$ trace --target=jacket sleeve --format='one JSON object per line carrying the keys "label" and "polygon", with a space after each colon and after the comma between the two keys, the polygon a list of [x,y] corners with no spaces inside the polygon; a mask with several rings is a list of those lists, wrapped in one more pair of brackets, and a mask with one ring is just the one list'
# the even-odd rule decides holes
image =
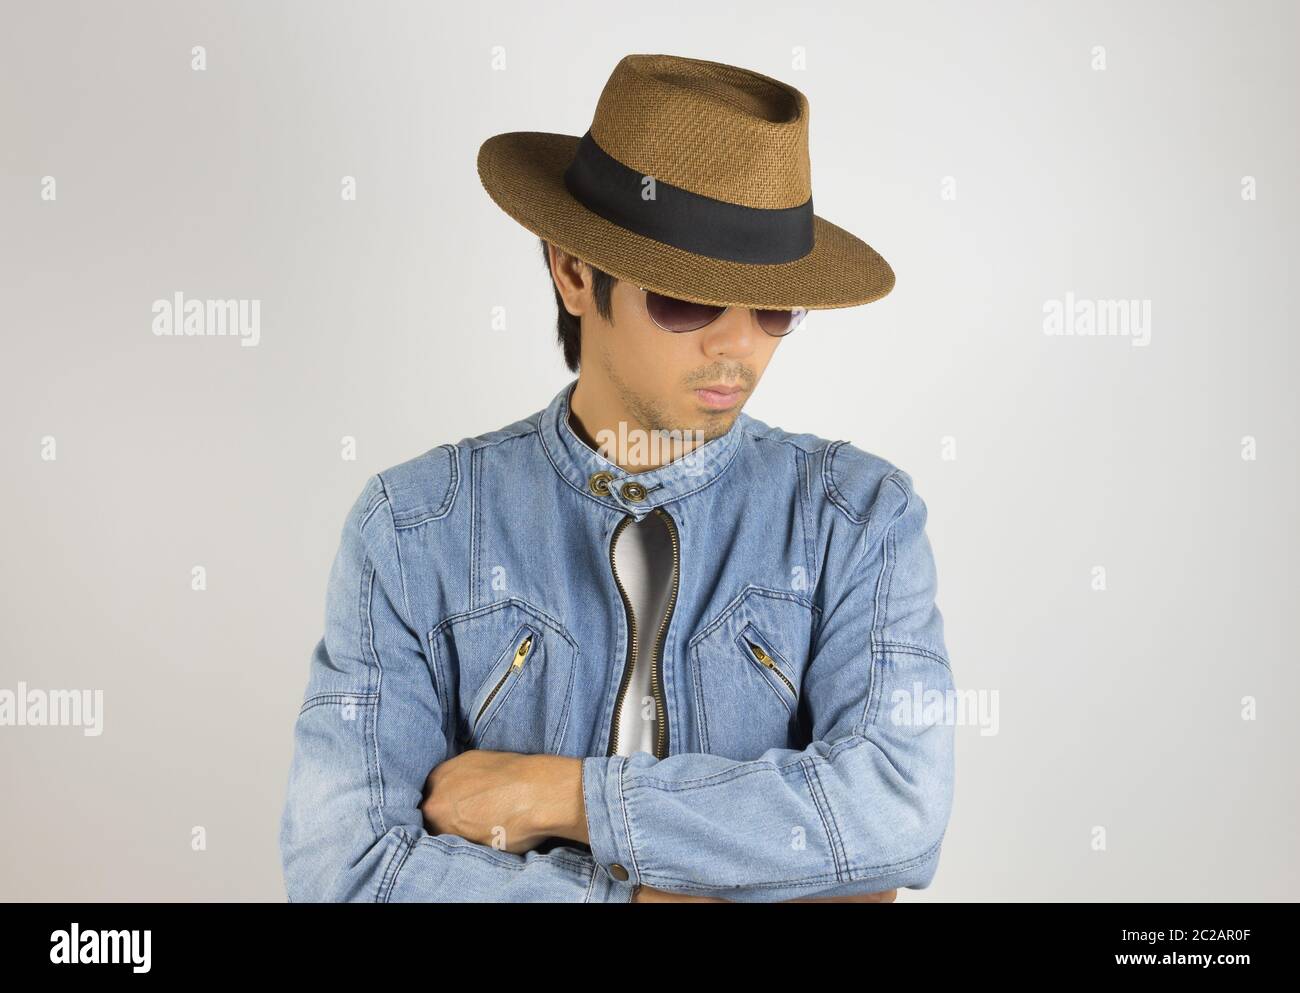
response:
{"label": "jacket sleeve", "polygon": [[411,627],[391,510],[380,476],[372,476],[349,514],[329,577],[325,632],[311,656],[307,688],[295,725],[292,758],[280,830],[280,851],[289,902],[348,901],[528,901],[579,902],[608,899],[613,887],[601,887],[590,853],[568,846],[517,854],[466,841],[456,835],[427,833],[419,806],[428,772],[448,756],[442,708],[419,634]]}
{"label": "jacket sleeve", "polygon": [[804,749],[774,748],[747,762],[702,753],[679,753],[657,761],[649,752],[583,759],[582,776],[591,849],[598,864],[624,866],[632,882],[677,892],[714,895],[737,901],[770,901],[927,887],[934,876],[949,815],[954,779],[954,729],[948,715],[953,687],[935,595],[937,582],[931,547],[924,529],[927,511],[906,473],[896,469],[882,481],[861,534],[862,547],[848,574],[827,597],[825,614],[815,639],[802,690],[811,720],[810,744]]}

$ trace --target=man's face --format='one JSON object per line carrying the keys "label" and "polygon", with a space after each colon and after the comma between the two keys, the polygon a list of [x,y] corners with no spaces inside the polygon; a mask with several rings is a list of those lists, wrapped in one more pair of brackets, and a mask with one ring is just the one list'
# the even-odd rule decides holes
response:
{"label": "man's face", "polygon": [[686,333],[671,333],[657,326],[646,311],[645,293],[635,285],[619,280],[613,286],[611,296],[612,322],[606,322],[593,305],[583,319],[582,358],[584,373],[592,363],[624,406],[648,430],[702,431],[705,441],[727,432],[758,383],[781,340],[762,331],[752,310],[730,308],[705,327]]}

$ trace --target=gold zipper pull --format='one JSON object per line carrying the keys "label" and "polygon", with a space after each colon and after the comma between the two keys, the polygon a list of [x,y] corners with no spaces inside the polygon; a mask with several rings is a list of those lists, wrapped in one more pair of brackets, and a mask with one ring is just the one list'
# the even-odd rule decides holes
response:
{"label": "gold zipper pull", "polygon": [[478,710],[475,719],[475,727],[489,705],[503,686],[510,675],[520,670],[531,646],[531,635],[527,635],[518,647],[514,658],[509,668],[503,673]]}
{"label": "gold zipper pull", "polygon": [[522,665],[529,651],[531,644],[531,635],[529,635],[521,643],[518,648],[511,667],[514,670],[518,670]]}
{"label": "gold zipper pull", "polygon": [[746,640],[755,656],[761,664],[773,671],[776,676],[780,678],[783,684],[787,687],[791,694],[797,698],[798,692],[791,681],[781,670],[775,661],[758,645],[747,639]]}

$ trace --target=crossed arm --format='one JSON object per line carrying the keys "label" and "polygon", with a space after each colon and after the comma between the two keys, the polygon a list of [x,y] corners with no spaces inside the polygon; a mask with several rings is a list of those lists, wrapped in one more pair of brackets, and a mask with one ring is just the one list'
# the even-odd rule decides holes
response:
{"label": "crossed arm", "polygon": [[[488,750],[469,750],[436,766],[427,777],[421,810],[426,828],[433,834],[453,834],[472,842],[490,845],[496,838],[505,841],[504,851],[524,853],[552,836],[590,844],[582,783],[582,759],[562,756],[525,754]],[[674,893],[643,884],[637,886],[632,902],[735,902],[718,897]],[[896,889],[879,892],[823,898],[796,898],[788,902],[894,902]]]}

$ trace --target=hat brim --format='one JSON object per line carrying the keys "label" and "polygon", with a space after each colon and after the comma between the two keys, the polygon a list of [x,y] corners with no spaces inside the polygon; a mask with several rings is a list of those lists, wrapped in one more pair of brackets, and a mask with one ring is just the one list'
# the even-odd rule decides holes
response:
{"label": "hat brim", "polygon": [[831,309],[870,303],[888,294],[896,281],[889,263],[867,243],[818,215],[814,215],[814,247],[808,254],[792,262],[776,264],[737,263],[695,254],[622,228],[589,210],[568,191],[562,176],[572,160],[581,137],[541,132],[510,132],[489,137],[478,151],[477,166],[481,182],[494,201],[521,225],[570,254],[618,278],[661,293],[702,303],[765,309]]}

